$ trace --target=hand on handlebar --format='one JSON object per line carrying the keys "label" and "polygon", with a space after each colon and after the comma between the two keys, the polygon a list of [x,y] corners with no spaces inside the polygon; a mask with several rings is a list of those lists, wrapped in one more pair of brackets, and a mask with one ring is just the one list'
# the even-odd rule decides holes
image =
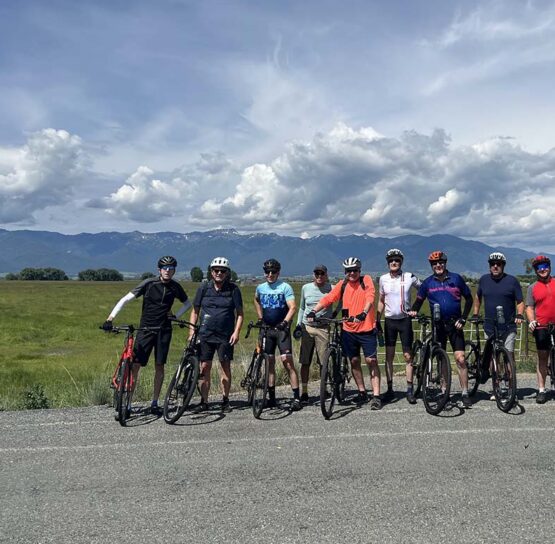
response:
{"label": "hand on handlebar", "polygon": [[534,331],[537,327],[539,324],[537,320],[531,320],[529,324],[529,328],[530,332],[534,332]]}
{"label": "hand on handlebar", "polygon": [[466,322],[466,319],[462,318],[457,319],[455,323],[455,328],[459,330],[463,329]]}

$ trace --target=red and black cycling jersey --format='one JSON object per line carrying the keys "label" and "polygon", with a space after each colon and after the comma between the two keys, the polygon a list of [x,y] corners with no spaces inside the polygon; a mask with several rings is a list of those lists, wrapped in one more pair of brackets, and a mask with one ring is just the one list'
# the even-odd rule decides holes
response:
{"label": "red and black cycling jersey", "polygon": [[535,314],[535,319],[539,322],[540,326],[555,322],[555,279],[550,277],[548,282],[536,281],[528,287],[526,299],[526,306],[534,308]]}
{"label": "red and black cycling jersey", "polygon": [[140,327],[153,327],[167,324],[167,318],[171,311],[173,303],[177,299],[184,303],[186,302],[188,297],[180,284],[172,279],[168,282],[164,282],[159,277],[155,278],[149,278],[145,280],[130,292],[136,297],[143,296],[142,311]]}

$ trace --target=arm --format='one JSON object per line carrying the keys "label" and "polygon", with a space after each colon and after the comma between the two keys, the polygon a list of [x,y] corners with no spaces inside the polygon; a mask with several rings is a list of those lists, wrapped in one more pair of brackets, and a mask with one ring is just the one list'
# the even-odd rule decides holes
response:
{"label": "arm", "polygon": [[480,298],[477,292],[474,297],[473,310],[473,315],[477,316],[479,313],[481,305],[481,296]]}
{"label": "arm", "polygon": [[291,323],[294,316],[297,310],[296,305],[295,298],[291,298],[287,300],[286,299],[286,303],[288,308],[288,312],[284,320],[285,321],[289,324]]}
{"label": "arm", "polygon": [[[197,324],[197,322],[200,312],[200,307],[196,306],[193,306],[189,319],[190,323]],[[194,333],[194,329],[193,327],[189,327],[189,339],[191,339]]]}
{"label": "arm", "polygon": [[137,297],[131,292],[129,292],[119,300],[110,313],[106,321],[112,321],[126,304],[130,301]]}
{"label": "arm", "polygon": [[177,310],[175,314],[176,318],[178,318],[180,317],[192,306],[189,300],[186,300],[181,307]]}
{"label": "arm", "polygon": [[262,314],[263,316],[262,308],[259,301],[258,294],[259,293],[255,292],[254,302],[255,312],[257,316],[258,320],[262,320]]}
{"label": "arm", "polygon": [[305,310],[305,292],[304,285],[301,290],[301,294],[299,306],[299,309],[297,317],[297,327],[301,325]]}
{"label": "arm", "polygon": [[233,293],[233,301],[234,299],[236,317],[235,326],[234,330],[230,338],[229,343],[232,345],[234,345],[239,341],[241,328],[243,323],[244,317],[243,309],[242,296],[239,288],[236,288]]}

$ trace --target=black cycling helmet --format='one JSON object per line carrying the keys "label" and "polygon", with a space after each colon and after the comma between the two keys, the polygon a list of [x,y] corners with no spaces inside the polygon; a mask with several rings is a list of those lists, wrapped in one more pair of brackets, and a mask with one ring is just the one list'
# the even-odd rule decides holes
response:
{"label": "black cycling helmet", "polygon": [[177,265],[177,260],[172,256],[162,256],[158,261],[158,268],[161,268],[165,266],[171,266],[176,267]]}
{"label": "black cycling helmet", "polygon": [[280,262],[273,258],[270,258],[263,263],[263,268],[264,272],[266,272],[270,270],[280,271],[281,270],[281,266]]}

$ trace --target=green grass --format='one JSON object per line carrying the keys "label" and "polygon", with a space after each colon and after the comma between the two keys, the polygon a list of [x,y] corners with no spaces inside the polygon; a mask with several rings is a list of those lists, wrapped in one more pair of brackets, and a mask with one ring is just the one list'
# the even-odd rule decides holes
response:
{"label": "green grass", "polygon": [[[118,299],[136,285],[137,281],[121,282],[84,282],[72,281],[58,282],[0,281],[0,410],[45,406],[60,407],[105,404],[112,398],[109,383],[123,345],[123,335],[108,335],[98,329]],[[248,340],[242,338],[235,350],[232,387],[236,390],[249,362],[256,336],[254,332]],[[166,386],[187,337],[187,331],[175,328],[166,374]],[[154,364],[150,363],[142,370],[136,398],[146,400],[151,396]],[[138,324],[141,308],[141,300],[129,302],[117,317],[116,324],[133,323]],[[242,335],[244,337],[247,322],[256,319],[252,302],[254,295],[254,285],[241,287],[245,308],[245,324]],[[535,371],[535,355],[532,350],[527,360],[518,365],[518,370]],[[213,364],[211,393],[219,393],[218,363]],[[276,364],[278,383],[287,383],[282,366]],[[188,297],[193,297],[198,284],[184,283]],[[299,342],[293,342],[295,361],[298,361]],[[396,362],[399,372],[405,370],[399,353]],[[298,298],[301,284],[292,284]],[[313,379],[317,379],[317,367],[313,365]],[[380,348],[379,361],[384,361]]]}

